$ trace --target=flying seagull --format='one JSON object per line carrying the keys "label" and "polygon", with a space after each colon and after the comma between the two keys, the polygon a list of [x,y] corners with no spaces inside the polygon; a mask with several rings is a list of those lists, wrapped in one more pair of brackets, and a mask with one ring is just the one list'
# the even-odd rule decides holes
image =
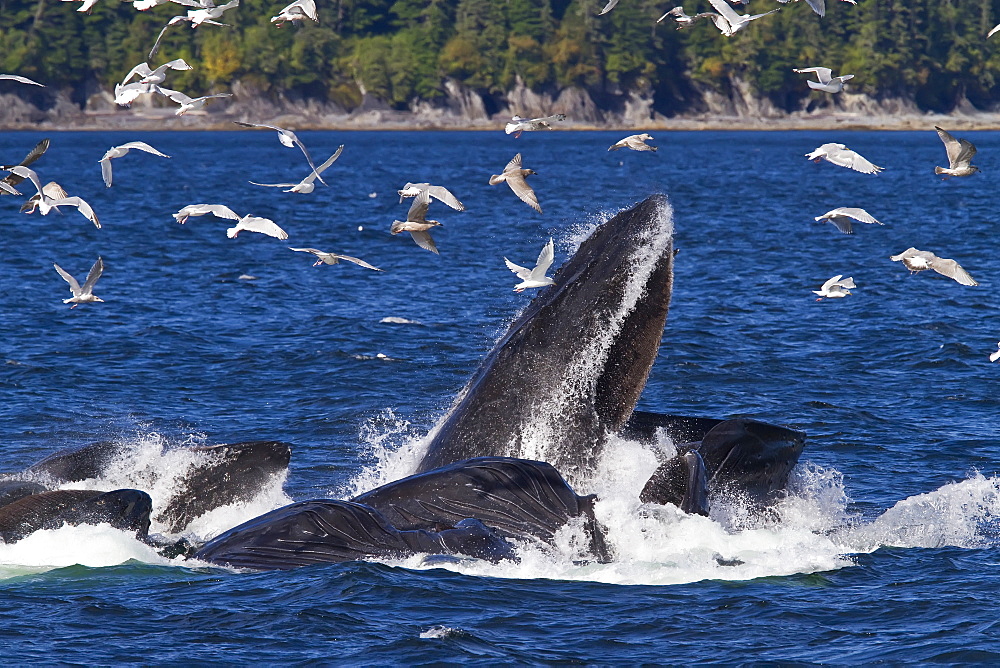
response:
{"label": "flying seagull", "polygon": [[840,207],[814,218],[818,222],[829,222],[836,226],[838,230],[845,234],[853,234],[852,219],[859,222],[882,225],[880,221],[877,220],[862,208],[848,207]]}
{"label": "flying seagull", "polygon": [[317,259],[312,266],[319,266],[324,264],[331,265],[337,264],[342,260],[344,260],[375,271],[382,271],[382,270],[360,259],[342,254],[324,252],[313,248],[295,248],[289,247],[290,251],[305,252],[313,254]]}
{"label": "flying seagull", "polygon": [[[37,160],[45,153],[49,146],[50,140],[46,138],[38,142],[32,150],[18,164],[18,166],[26,166],[33,163]],[[9,194],[20,194],[15,190],[11,192],[14,188],[23,181],[26,177],[10,173],[4,178],[0,180],[0,195]],[[10,170],[13,165],[0,165],[0,170]]]}
{"label": "flying seagull", "polygon": [[514,292],[521,293],[527,288],[537,288],[555,284],[553,279],[544,275],[554,261],[554,244],[551,237],[549,242],[544,246],[539,255],[534,268],[530,269],[515,264],[504,256],[504,260],[508,268],[522,281],[514,287]]}
{"label": "flying seagull", "polygon": [[171,157],[140,141],[134,141],[110,148],[105,154],[100,161],[104,181],[107,187],[111,187],[112,183],[112,171],[111,160],[115,158],[119,158],[128,154],[131,149],[136,149],[162,157],[167,158]]}
{"label": "flying seagull", "polygon": [[817,77],[818,81],[807,80],[808,86],[814,90],[818,90],[830,93],[837,93],[843,90],[845,82],[855,77],[853,74],[832,77],[832,70],[825,67],[810,67],[806,68],[793,68],[792,72],[799,73],[815,73]]}
{"label": "flying seagull", "polygon": [[852,276],[842,280],[842,275],[837,275],[825,281],[820,290],[812,290],[813,293],[819,295],[818,302],[825,298],[842,298],[850,294],[849,289],[856,288]]}
{"label": "flying seagull", "polygon": [[727,0],[708,0],[718,14],[710,17],[716,26],[724,36],[729,37],[745,27],[753,20],[760,18],[774,12],[779,11],[780,7],[764,13],[755,15],[745,14],[737,14],[733,8],[728,4]]}
{"label": "flying seagull", "polygon": [[566,115],[561,113],[545,117],[528,119],[515,115],[510,122],[505,125],[505,134],[514,134],[515,138],[519,137],[523,131],[549,130],[553,129],[551,124],[554,122],[565,121]]}
{"label": "flying seagull", "polygon": [[313,192],[315,179],[319,178],[320,174],[324,171],[338,159],[345,145],[341,145],[334,154],[297,184],[288,183],[276,184],[266,184],[249,181],[250,183],[258,186],[286,188],[285,192],[292,192],[306,194]]}
{"label": "flying seagull", "polygon": [[270,23],[275,23],[277,27],[281,27],[286,21],[294,22],[309,19],[315,22],[319,23],[315,0],[296,0],[280,10],[278,15],[270,19]]}
{"label": "flying seagull", "polygon": [[430,202],[430,196],[428,190],[422,190],[415,198],[410,207],[405,221],[394,221],[389,232],[394,235],[404,231],[408,231],[417,245],[436,254],[440,254],[429,232],[431,228],[442,224],[435,220],[427,220],[426,215]]}
{"label": "flying seagull", "polygon": [[288,238],[287,233],[271,220],[251,215],[240,216],[227,206],[215,204],[197,204],[183,207],[178,213],[172,215],[178,223],[184,224],[189,217],[210,214],[220,218],[237,221],[235,226],[227,229],[227,237],[234,238],[242,231],[257,232],[283,240]]}
{"label": "flying seagull", "polygon": [[185,16],[173,16],[160,32],[148,56],[150,60],[158,50],[164,34],[169,27],[186,21],[191,23],[192,30],[204,23],[223,26],[229,25],[214,20],[220,18],[224,12],[239,5],[240,0],[232,0],[225,5],[215,6],[210,3],[197,9],[190,9]]}
{"label": "flying seagull", "polygon": [[132,68],[122,81],[122,85],[127,85],[133,76],[138,76],[138,83],[149,84],[161,84],[165,81],[168,69],[179,71],[185,71],[194,69],[188,63],[181,58],[179,58],[163,64],[152,70],[146,62],[141,63]]}
{"label": "flying seagull", "polygon": [[85,201],[78,197],[68,197],[63,189],[53,182],[49,184],[43,189],[37,174],[34,170],[22,165],[7,168],[12,173],[20,177],[30,179],[37,191],[37,199],[29,200],[29,206],[21,208],[31,214],[37,208],[45,215],[61,206],[71,206],[75,207],[98,228],[102,227],[91,206]]}
{"label": "flying seagull", "polygon": [[522,159],[519,152],[505,167],[501,175],[492,175],[489,180],[489,185],[495,185],[505,181],[514,193],[523,201],[540,213],[542,213],[536,194],[526,181],[527,176],[537,173],[531,169],[522,169]]}
{"label": "flying seagull", "polygon": [[717,13],[709,12],[699,13],[692,16],[687,15],[682,6],[676,6],[657,19],[657,24],[663,21],[668,17],[672,17],[677,24],[676,29],[679,30],[693,26],[696,21],[703,18],[721,17]]}
{"label": "flying seagull", "polygon": [[63,279],[68,283],[73,296],[63,300],[63,304],[72,303],[71,309],[75,308],[77,305],[85,303],[103,302],[104,300],[93,294],[93,288],[103,272],[104,267],[102,258],[100,256],[92,266],[82,287],[81,287],[76,279],[57,264],[52,265]]}
{"label": "flying seagull", "polygon": [[951,278],[964,285],[973,286],[979,285],[955,260],[937,257],[933,252],[923,251],[911,247],[899,255],[889,256],[892,261],[900,261],[913,273],[931,269],[940,274]]}
{"label": "flying seagull", "polygon": [[465,211],[465,206],[448,190],[442,186],[438,186],[427,183],[415,183],[407,182],[403,189],[397,191],[400,196],[400,203],[404,198],[415,197],[422,191],[427,191],[429,196],[440,201],[453,209],[460,211]]}
{"label": "flying seagull", "polygon": [[[279,141],[283,146],[289,147],[293,147],[297,146],[302,152],[313,171],[318,171],[304,145],[292,131],[271,125],[250,123],[238,121],[234,121],[235,124],[245,127],[252,128],[263,128],[273,130],[277,132]],[[320,182],[327,185],[320,175],[318,177]]]}
{"label": "flying seagull", "polygon": [[4,74],[0,74],[0,80],[10,80],[25,84],[36,85],[36,86],[45,87],[44,84],[39,83],[28,78],[18,75]]}
{"label": "flying seagull", "polygon": [[152,86],[155,92],[163,94],[176,103],[180,105],[174,114],[180,116],[184,115],[188,112],[194,110],[201,109],[209,99],[232,97],[231,93],[222,93],[203,96],[192,98],[181,92],[164,88],[157,86]]}
{"label": "flying seagull", "polygon": [[651,140],[654,138],[646,132],[641,134],[633,135],[623,138],[610,147],[607,151],[614,151],[623,148],[627,148],[636,151],[656,151],[657,147],[648,145],[643,142]]}
{"label": "flying seagull", "polygon": [[877,174],[883,171],[883,167],[877,166],[844,145],[837,143],[826,143],[804,156],[817,163],[821,160],[825,160],[839,166],[846,167],[865,174]]}
{"label": "flying seagull", "polygon": [[939,175],[944,174],[944,179],[950,176],[959,177],[969,176],[981,170],[977,167],[970,164],[977,151],[976,147],[972,143],[965,139],[958,140],[948,132],[935,125],[938,135],[944,144],[949,164],[948,169],[936,165],[934,173]]}

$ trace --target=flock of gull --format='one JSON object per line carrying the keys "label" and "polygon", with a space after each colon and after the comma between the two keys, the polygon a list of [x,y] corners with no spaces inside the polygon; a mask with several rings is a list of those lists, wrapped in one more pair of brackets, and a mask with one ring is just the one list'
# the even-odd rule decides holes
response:
{"label": "flock of gull", "polygon": [[[37,191],[20,209],[27,214],[39,210],[43,216],[62,207],[74,207],[98,228],[102,226],[92,207],[79,196],[69,196],[57,182],[42,184],[39,175],[29,167],[49,146],[45,139],[17,165],[0,166],[10,174],[0,180],[0,195],[21,195],[16,186],[28,179]],[[161,95],[178,104],[176,116],[201,107],[211,99],[229,97],[229,92],[193,97],[163,86],[169,72],[193,69],[181,57],[152,68],[145,61],[132,68],[115,88],[115,102],[126,108],[142,95]],[[416,245],[435,254],[439,252],[430,231],[442,223],[427,217],[432,198],[459,212],[466,208],[446,187],[424,183],[408,183],[398,191],[400,199],[413,198],[405,220],[395,220],[389,229],[392,236],[407,231]],[[154,57],[168,28],[186,22],[193,29],[203,25],[228,25],[218,21],[224,13],[239,6],[239,0],[217,6],[210,0],[133,0],[133,7],[142,12],[170,2],[188,7],[186,14],[172,17],[162,28],[148,56]],[[227,229],[227,237],[234,238],[242,231],[258,233],[285,240],[289,235],[272,220],[248,214],[242,216],[222,204],[191,204],[172,215],[181,225],[194,216],[210,215],[236,223]],[[282,146],[299,148],[311,171],[296,183],[249,183],[263,187],[282,188],[284,192],[307,194],[314,192],[316,180],[325,185],[322,174],[341,156],[343,145],[317,167],[302,141],[292,131],[273,125],[235,121],[242,127],[275,131]],[[727,37],[748,26],[750,22],[778,11],[781,7],[759,14],[738,14],[726,0],[708,0],[715,11],[688,15],[682,6],[672,8],[656,21],[674,19],[677,29],[689,28],[701,19],[708,19]],[[929,269],[972,287],[978,283],[954,260],[912,247],[890,258],[915,273]],[[971,176],[980,170],[971,163],[977,149],[967,139],[957,139],[940,127],[935,128],[946,150],[948,167],[935,167],[935,173],[945,178]],[[500,173],[490,177],[489,185],[507,184],[518,198],[541,214],[542,208],[527,178],[537,172],[523,167],[521,153],[517,153]],[[826,143],[805,155],[809,160],[826,162],[866,174],[879,174],[883,169],[841,143]],[[552,238],[542,249],[533,268],[522,267],[504,258],[507,267],[520,279],[515,292],[552,285],[554,281],[545,275],[555,258]],[[82,285],[56,263],[54,268],[69,285],[73,297],[63,300],[74,308],[80,304],[104,301],[92,292],[103,271],[103,261],[99,256]],[[882,225],[862,207],[840,207],[814,218],[818,222],[829,222],[845,234],[853,234],[853,222]],[[795,73],[814,74],[817,79],[805,81],[810,89],[832,94],[841,93],[852,74],[834,76],[831,68],[816,66],[792,69]],[[106,187],[113,185],[112,161],[136,150],[164,158],[171,157],[144,142],[132,141],[110,148],[99,161]],[[514,117],[505,125],[504,132],[517,138],[525,131],[552,130],[555,123],[566,120],[565,113],[537,118]],[[304,20],[319,21],[314,0],[295,0],[270,20],[277,25]],[[815,291],[818,300],[847,297],[856,286],[852,278],[837,274]],[[371,270],[382,270],[361,259],[311,248],[289,248],[293,251],[309,253],[316,257],[315,266],[346,261]],[[657,151],[657,147],[646,144],[653,136],[643,133],[623,138],[607,149],[613,151],[624,148],[642,152]],[[10,80],[29,85],[44,86],[24,76],[0,73],[0,80]],[[825,15],[825,0],[805,0],[809,7],[821,17]],[[77,11],[88,12],[98,0],[84,0]],[[620,0],[610,0],[600,14],[610,12]],[[1000,360],[1000,344],[990,360]],[[1000,30],[1000,24],[988,33],[987,38]],[[733,0],[734,4],[745,4],[750,0]],[[793,0],[777,0],[784,5]]]}

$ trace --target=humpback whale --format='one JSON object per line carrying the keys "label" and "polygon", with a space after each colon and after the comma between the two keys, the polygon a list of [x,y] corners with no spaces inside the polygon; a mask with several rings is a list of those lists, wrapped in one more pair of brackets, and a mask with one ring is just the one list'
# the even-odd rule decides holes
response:
{"label": "humpback whale", "polygon": [[85,490],[63,490],[45,491],[23,497],[0,507],[0,537],[6,543],[13,543],[39,530],[59,528],[65,524],[73,525],[106,523],[116,528],[134,533],[139,540],[146,540],[148,533],[152,503],[150,496],[144,492],[132,489],[121,489],[108,492]]}
{"label": "humpback whale", "polygon": [[658,351],[671,298],[673,274],[672,211],[664,195],[654,195],[631,209],[619,213],[597,228],[553,277],[555,285],[542,290],[513,323],[479,367],[450,410],[430,434],[426,452],[417,470],[423,472],[469,458],[499,455],[547,461],[572,481],[584,480],[593,470],[607,435],[622,427],[635,407]]}
{"label": "humpback whale", "polygon": [[584,484],[593,473],[607,437],[616,433],[633,440],[655,440],[661,430],[680,446],[677,455],[660,466],[641,493],[643,503],[673,503],[686,512],[708,514],[712,500],[725,495],[746,496],[763,505],[778,498],[803,447],[803,433],[746,419],[689,418],[633,411],[659,349],[670,301],[673,277],[672,212],[664,197],[656,195],[615,216],[597,228],[510,326],[429,435],[416,473],[344,501],[323,499],[296,503],[255,518],[209,541],[193,556],[220,565],[269,570],[377,556],[405,556],[427,551],[495,560],[516,558],[515,546],[523,541],[551,545],[558,530],[578,517],[589,539],[589,553],[600,562],[614,558],[594,513],[594,495],[578,495],[566,479]]}
{"label": "humpback whale", "polygon": [[[145,539],[151,518],[163,524],[169,533],[176,534],[184,530],[192,520],[215,508],[251,499],[277,476],[285,474],[290,458],[290,445],[279,441],[250,441],[241,443],[189,447],[184,449],[197,455],[174,487],[169,496],[146,510],[145,529],[136,534]],[[4,536],[4,512],[12,513],[15,518],[27,513],[36,519],[26,522],[18,520],[21,526],[47,528],[66,514],[66,510],[88,500],[83,494],[71,495],[71,490],[55,490],[59,485],[106,477],[116,464],[129,457],[129,449],[118,443],[105,441],[54,453],[19,473],[0,478],[0,536]],[[87,511],[88,505],[67,520],[71,523],[97,523],[102,514]],[[138,490],[114,490],[120,492]]]}

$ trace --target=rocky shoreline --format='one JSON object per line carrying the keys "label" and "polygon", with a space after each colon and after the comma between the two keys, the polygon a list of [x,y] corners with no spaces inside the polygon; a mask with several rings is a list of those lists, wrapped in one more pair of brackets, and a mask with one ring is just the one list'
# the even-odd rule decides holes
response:
{"label": "rocky shoreline", "polygon": [[268,122],[300,130],[497,130],[515,114],[530,117],[564,112],[568,119],[556,129],[625,131],[650,130],[928,130],[939,124],[953,130],[1000,130],[1000,112],[978,110],[966,102],[947,114],[923,112],[910,102],[896,99],[876,100],[864,94],[846,93],[807,98],[800,109],[787,112],[756,96],[739,81],[731,81],[725,92],[702,89],[688,111],[668,116],[655,110],[653,100],[634,93],[618,95],[607,108],[600,108],[586,91],[571,87],[552,94],[534,92],[520,84],[496,101],[445,80],[446,97],[434,102],[414,101],[407,110],[394,109],[366,93],[357,109],[347,110],[334,103],[283,95],[266,95],[236,80],[230,87],[233,97],[210,102],[205,108],[176,117],[174,107],[157,95],[144,96],[128,109],[115,105],[112,93],[102,90],[88,96],[84,105],[73,102],[72,90],[36,93],[29,99],[13,93],[0,94],[0,130],[159,131],[236,129],[232,121]]}

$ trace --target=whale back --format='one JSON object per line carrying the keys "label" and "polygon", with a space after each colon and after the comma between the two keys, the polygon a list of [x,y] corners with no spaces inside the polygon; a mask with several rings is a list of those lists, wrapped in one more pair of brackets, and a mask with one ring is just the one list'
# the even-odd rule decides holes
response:
{"label": "whale back", "polygon": [[553,276],[555,284],[541,291],[524,310],[484,360],[450,410],[430,433],[426,452],[417,469],[422,472],[474,457],[503,456],[550,462],[571,481],[585,481],[592,475],[607,433],[617,431],[629,417],[645,385],[660,344],[671,296],[673,268],[672,211],[664,196],[656,195],[618,214],[597,228]]}

